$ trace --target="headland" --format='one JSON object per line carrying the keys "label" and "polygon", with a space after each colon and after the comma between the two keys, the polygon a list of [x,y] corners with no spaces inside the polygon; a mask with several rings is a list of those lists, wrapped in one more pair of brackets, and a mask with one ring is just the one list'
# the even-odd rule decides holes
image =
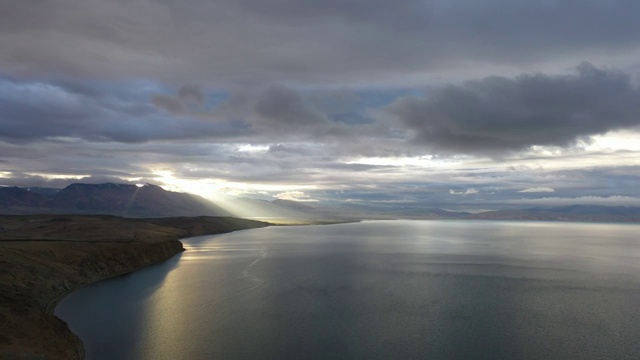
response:
{"label": "headland", "polygon": [[172,218],[134,219],[103,215],[39,215],[17,216],[0,216],[0,335],[0,359],[84,359],[82,343],[69,329],[66,323],[53,315],[53,310],[60,299],[75,289],[100,280],[128,273],[149,265],[164,261],[184,250],[179,239],[194,236],[223,233],[239,230],[269,226],[266,222],[226,217],[178,217]]}

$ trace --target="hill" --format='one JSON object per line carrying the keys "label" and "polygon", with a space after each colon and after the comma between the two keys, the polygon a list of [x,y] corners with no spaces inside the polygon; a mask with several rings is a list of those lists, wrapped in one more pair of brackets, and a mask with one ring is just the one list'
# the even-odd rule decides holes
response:
{"label": "hill", "polygon": [[143,186],[110,183],[100,184],[90,184],[74,183],[59,191],[51,189],[34,188],[0,187],[0,214],[15,214],[19,215],[38,214],[104,214],[128,217],[160,217],[183,216],[232,216],[229,212],[199,196],[183,193],[167,191],[158,186],[148,184]]}

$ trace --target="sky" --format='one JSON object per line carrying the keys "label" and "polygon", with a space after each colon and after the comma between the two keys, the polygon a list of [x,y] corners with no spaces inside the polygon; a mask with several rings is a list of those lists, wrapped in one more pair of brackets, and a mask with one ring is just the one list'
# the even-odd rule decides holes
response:
{"label": "sky", "polygon": [[640,25],[638,0],[394,0],[182,0],[7,0],[0,2],[0,186],[63,187],[74,182],[121,182],[158,184],[168,190],[196,193],[213,200],[230,196],[326,203],[372,204],[382,206],[403,204],[471,211],[577,204],[640,206]]}

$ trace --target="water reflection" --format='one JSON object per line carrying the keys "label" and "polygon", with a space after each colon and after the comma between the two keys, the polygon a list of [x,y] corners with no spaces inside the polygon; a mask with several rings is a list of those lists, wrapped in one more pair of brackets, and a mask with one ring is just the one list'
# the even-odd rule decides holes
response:
{"label": "water reflection", "polygon": [[[106,351],[88,358],[132,358],[141,359],[212,358],[238,359],[251,358],[539,358],[554,359],[608,357],[613,358],[640,358],[640,349],[635,341],[640,334],[640,245],[637,240],[639,225],[440,221],[383,221],[354,224],[256,229],[219,236],[186,239],[187,252],[178,260],[131,275],[131,281],[110,281],[74,294],[63,303],[67,310],[63,316],[88,344]],[[91,316],[92,312],[112,312],[114,303],[119,315],[96,320]]]}
{"label": "water reflection", "polygon": [[[70,321],[70,328],[83,339],[85,351],[87,359],[98,358],[131,358],[130,351],[138,346],[141,339],[140,334],[148,332],[145,322],[148,317],[149,304],[153,304],[158,290],[164,288],[167,278],[177,266],[181,257],[181,253],[169,260],[149,267],[134,273],[123,275],[81,288],[62,301],[55,309],[55,315],[63,319],[75,319],[79,316],[88,321]],[[114,324],[123,324],[117,331],[110,332],[108,336],[104,336],[105,329],[111,329]],[[72,301],[77,298],[85,301]]]}

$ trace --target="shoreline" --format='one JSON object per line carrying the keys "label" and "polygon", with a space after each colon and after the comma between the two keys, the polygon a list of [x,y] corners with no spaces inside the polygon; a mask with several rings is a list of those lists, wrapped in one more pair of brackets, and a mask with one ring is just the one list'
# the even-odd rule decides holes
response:
{"label": "shoreline", "polygon": [[55,309],[60,302],[66,297],[72,293],[87,286],[97,283],[101,281],[129,274],[147,267],[167,261],[187,250],[183,248],[181,251],[175,254],[168,258],[159,260],[152,263],[147,264],[143,265],[131,270],[126,270],[122,272],[106,276],[80,285],[76,287],[70,289],[51,301],[45,310],[49,315],[54,315]]}
{"label": "shoreline", "polygon": [[[45,310],[46,313],[64,322],[64,320],[55,315],[55,310],[58,304],[65,298],[74,292],[85,287],[98,283],[102,281],[133,273],[144,268],[167,261],[185,251],[184,246],[181,251],[165,259],[161,259],[155,262],[142,265],[134,269],[106,276],[80,285],[70,289],[51,301]],[[85,353],[84,344],[80,338],[76,334],[72,332],[78,339],[78,341],[76,349],[81,359],[85,359]]]}
{"label": "shoreline", "polygon": [[210,235],[269,226],[263,222],[232,218],[199,217],[193,218],[128,219],[116,217],[61,215],[38,215],[34,216],[0,216],[0,262],[6,270],[0,274],[0,359],[84,359],[84,348],[81,340],[70,330],[65,322],[54,315],[55,309],[61,300],[78,289],[100,281],[130,273],[168,260],[185,250],[180,239],[202,235]]}

